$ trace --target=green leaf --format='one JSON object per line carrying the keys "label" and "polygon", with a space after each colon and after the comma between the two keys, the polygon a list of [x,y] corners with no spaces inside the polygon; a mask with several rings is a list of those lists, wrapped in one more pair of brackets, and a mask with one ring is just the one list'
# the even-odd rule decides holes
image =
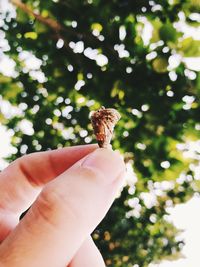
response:
{"label": "green leaf", "polygon": [[151,37],[151,42],[156,42],[160,40],[159,31],[162,26],[162,22],[157,18],[154,20],[150,20],[151,23],[153,27],[152,38]]}
{"label": "green leaf", "polygon": [[165,42],[169,41],[174,42],[177,40],[177,32],[173,26],[172,24],[168,23],[169,24],[164,24],[160,29],[159,31],[160,39],[164,41]]}
{"label": "green leaf", "polygon": [[0,75],[0,84],[6,83],[6,84],[12,81],[13,80],[9,77],[5,77],[7,76]]}
{"label": "green leaf", "polygon": [[38,34],[42,33],[47,32],[48,28],[47,26],[40,22],[36,21],[34,24],[34,28],[37,34]]}
{"label": "green leaf", "polygon": [[199,57],[200,55],[200,40],[195,40],[191,37],[187,37],[189,38],[186,38],[178,44],[178,50],[184,55],[182,56],[189,57]]}
{"label": "green leaf", "polygon": [[23,88],[16,83],[11,83],[10,85],[9,83],[8,89],[6,88],[3,89],[1,93],[4,99],[12,102],[14,101],[14,103],[17,97],[23,90]]}
{"label": "green leaf", "polygon": [[91,26],[92,31],[93,30],[98,30],[96,31],[101,32],[103,28],[101,24],[99,23],[93,23]]}
{"label": "green leaf", "polygon": [[34,40],[37,39],[38,35],[36,32],[26,32],[24,35],[24,36],[27,40],[29,38]]}
{"label": "green leaf", "polygon": [[153,61],[152,66],[153,64],[153,68],[156,72],[160,73],[164,73],[167,72],[168,62],[165,58],[161,57],[159,58],[157,58]]}
{"label": "green leaf", "polygon": [[21,9],[17,9],[17,18],[15,19],[19,22],[24,23],[28,22],[26,21],[29,20],[29,15],[28,17],[27,13],[23,12]]}

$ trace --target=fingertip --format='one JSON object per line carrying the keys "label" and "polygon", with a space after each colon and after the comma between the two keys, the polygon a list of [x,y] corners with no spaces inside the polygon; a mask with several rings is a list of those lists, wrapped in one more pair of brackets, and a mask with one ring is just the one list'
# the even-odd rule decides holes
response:
{"label": "fingertip", "polygon": [[111,181],[116,179],[121,173],[125,172],[125,164],[122,158],[118,152],[114,151],[104,148],[98,148],[93,152],[88,155],[84,160],[81,165],[84,167],[91,168],[97,171],[97,172],[101,172],[104,176],[107,179]]}

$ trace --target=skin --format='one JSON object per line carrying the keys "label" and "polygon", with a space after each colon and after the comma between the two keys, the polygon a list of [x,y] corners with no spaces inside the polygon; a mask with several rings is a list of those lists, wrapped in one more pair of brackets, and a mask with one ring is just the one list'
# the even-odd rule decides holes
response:
{"label": "skin", "polygon": [[[125,172],[125,164],[118,153],[104,148],[99,149],[96,145],[87,145],[83,146],[71,147],[52,151],[29,154],[16,160],[0,173],[0,267],[36,267],[80,267],[85,266],[90,267],[106,267],[101,255],[91,238],[90,235],[103,218],[114,201],[115,195],[122,183]],[[19,223],[19,218],[22,212],[31,207],[23,219]]]}

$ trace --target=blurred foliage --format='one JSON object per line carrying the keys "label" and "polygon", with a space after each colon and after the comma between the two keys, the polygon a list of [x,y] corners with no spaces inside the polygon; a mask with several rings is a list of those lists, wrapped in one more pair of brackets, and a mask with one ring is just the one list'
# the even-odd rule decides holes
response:
{"label": "blurred foliage", "polygon": [[[177,26],[183,16],[185,25],[198,28],[199,24],[191,14],[197,14],[200,10],[199,1],[193,0],[146,1],[118,0],[109,1],[89,0],[80,1],[62,0],[26,0],[22,3],[18,0],[13,1],[17,6],[17,18],[9,12],[0,13],[3,20],[1,30],[9,44],[9,49],[1,50],[15,62],[15,75],[8,77],[0,74],[0,92],[3,99],[9,101],[19,111],[11,116],[1,113],[0,122],[14,130],[12,142],[17,149],[9,160],[13,160],[26,153],[72,145],[90,143],[94,141],[89,116],[90,111],[95,110],[101,106],[114,107],[120,111],[122,118],[116,128],[113,144],[114,149],[119,149],[124,155],[131,173],[123,190],[106,217],[93,234],[95,241],[102,252],[108,266],[118,267],[129,266],[147,266],[150,262],[159,261],[165,257],[176,258],[184,243],[176,237],[180,233],[168,220],[168,210],[174,205],[188,200],[200,187],[199,182],[195,180],[190,165],[196,161],[185,157],[177,148],[178,143],[199,140],[199,118],[200,74],[189,68],[185,62],[184,58],[200,56],[200,41],[188,36]],[[180,63],[174,65],[170,63],[178,55]],[[152,197],[155,201],[151,206]]]}

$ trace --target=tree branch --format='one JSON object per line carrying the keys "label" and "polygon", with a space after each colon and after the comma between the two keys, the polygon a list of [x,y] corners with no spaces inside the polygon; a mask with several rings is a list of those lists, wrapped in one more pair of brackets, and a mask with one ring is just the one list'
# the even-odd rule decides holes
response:
{"label": "tree branch", "polygon": [[[28,15],[32,16],[37,20],[43,24],[47,26],[53,30],[56,34],[56,39],[62,38],[61,39],[65,40],[64,48],[68,51],[68,53],[74,56],[71,49],[68,44],[69,43],[67,39],[62,36],[61,36],[60,32],[63,31],[63,32],[67,30],[55,20],[52,20],[54,19],[44,17],[40,14],[35,13],[34,11],[30,9],[27,5],[21,2],[21,0],[11,0],[11,3]],[[76,58],[74,58],[74,62],[77,62]]]}
{"label": "tree branch", "polygon": [[53,29],[54,31],[58,31],[63,30],[62,24],[61,26],[57,21],[50,18],[43,17],[41,14],[38,14],[31,10],[27,5],[23,3],[19,0],[11,0],[11,3],[22,10],[23,11],[29,15],[32,15],[36,19],[42,23]]}
{"label": "tree branch", "polygon": [[83,34],[81,33],[76,32],[71,30],[72,29],[67,29],[60,24],[60,23],[53,19],[46,17],[44,17],[40,14],[38,14],[35,12],[25,4],[20,1],[22,0],[11,0],[11,3],[24,12],[29,15],[31,15],[37,20],[43,24],[47,25],[50,28],[57,32],[65,32],[72,35],[76,36],[76,37],[80,35],[83,36]]}
{"label": "tree branch", "polygon": [[[60,37],[62,34],[59,32],[70,34],[79,38],[79,36],[80,36],[87,41],[93,44],[95,44],[101,46],[101,42],[94,36],[90,34],[77,32],[70,30],[72,29],[67,29],[60,24],[60,23],[53,19],[46,17],[44,17],[40,14],[38,14],[35,12],[25,4],[20,1],[22,0],[11,0],[11,3],[26,13],[26,14],[31,15],[37,20],[46,25],[57,33],[59,33]],[[118,62],[119,60],[116,56],[116,54],[112,47],[111,47],[108,45],[104,44],[105,47],[107,51],[107,57],[109,54],[112,55]],[[66,37],[62,37],[62,39],[66,40]]]}

